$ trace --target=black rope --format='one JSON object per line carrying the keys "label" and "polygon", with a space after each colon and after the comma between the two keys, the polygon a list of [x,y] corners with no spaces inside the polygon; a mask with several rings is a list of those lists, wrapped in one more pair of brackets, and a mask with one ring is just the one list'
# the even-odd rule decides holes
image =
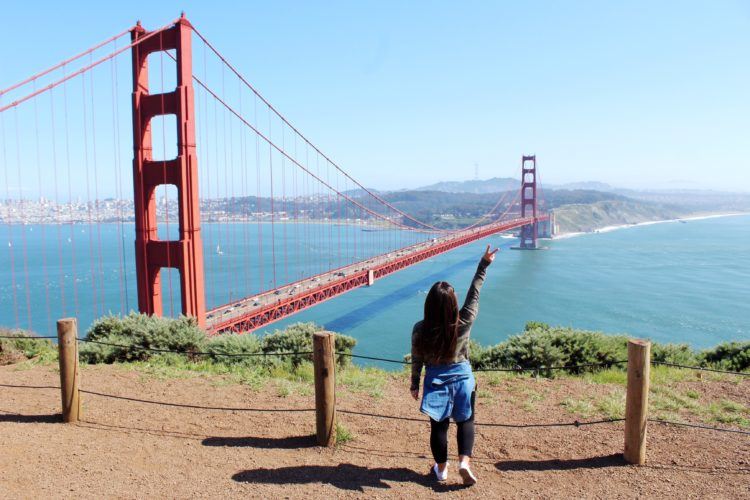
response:
{"label": "black rope", "polygon": [[660,419],[648,419],[649,422],[658,423],[669,425],[680,426],[709,430],[720,432],[735,433],[739,434],[750,435],[750,432],[736,429],[732,429],[717,427],[708,426],[704,425],[673,421],[664,420]]}
{"label": "black rope", "polygon": [[483,368],[473,369],[474,372],[515,372],[519,373],[524,372],[533,372],[535,373],[548,370],[572,370],[584,368],[599,367],[610,367],[616,365],[627,364],[627,360],[618,360],[620,361],[615,361],[596,363],[587,363],[575,365],[553,366],[546,366],[542,365],[534,368],[524,368],[520,366],[517,366],[513,368]]}
{"label": "black rope", "polygon": [[560,427],[566,427],[571,426],[578,427],[590,425],[613,423],[621,422],[625,420],[623,417],[619,419],[605,419],[593,421],[580,421],[576,420],[572,422],[547,423],[535,424],[512,424],[490,423],[476,423],[477,426],[492,427],[517,428],[537,428]]}
{"label": "black rope", "polygon": [[[597,363],[586,363],[577,365],[555,366],[541,366],[533,368],[525,368],[518,366],[511,368],[483,368],[473,369],[474,372],[537,372],[545,370],[570,370],[584,368],[620,365],[627,363],[627,360],[614,361]],[[336,352],[336,354],[353,358],[364,359],[408,365],[414,364],[410,361],[390,359],[370,356],[360,355],[342,352]]]}
{"label": "black rope", "polygon": [[343,352],[336,352],[337,355],[345,356],[353,358],[366,359],[394,363],[409,365],[414,364],[409,361],[388,359],[386,358],[382,358],[369,356],[359,355]]}
{"label": "black rope", "polygon": [[680,364],[657,361],[652,361],[652,365],[658,365],[681,368],[694,370],[699,371],[704,371],[717,373],[728,374],[743,376],[750,376],[750,372],[743,372],[722,370],[695,366],[684,365]]}
{"label": "black rope", "polygon": [[158,401],[148,400],[124,396],[96,392],[81,389],[79,392],[86,394],[109,398],[141,403],[182,408],[210,410],[223,411],[254,412],[314,412],[314,408],[271,409],[257,408],[231,407],[216,407],[177,403]]}
{"label": "black rope", "polygon": [[166,353],[171,353],[189,355],[218,356],[233,357],[278,356],[311,355],[314,351],[282,352],[267,352],[245,353],[229,353],[215,352],[193,351],[175,350],[155,348],[142,347],[134,345],[128,345],[118,344],[86,339],[78,339],[79,342],[89,343],[132,350]]}
{"label": "black rope", "polygon": [[1,335],[0,339],[10,339],[17,340],[15,339],[33,340],[56,339],[59,337],[55,336],[15,336]]}
{"label": "black rope", "polygon": [[[482,423],[478,422],[474,425],[488,427],[519,428],[534,428],[557,427],[565,427],[572,426],[577,427],[600,424],[620,422],[626,420],[622,418],[620,419],[608,419],[593,421],[580,421],[536,424],[513,424],[491,423]],[[417,422],[427,422],[426,419],[411,417],[405,417],[372,413],[341,409],[336,409],[338,413],[394,420]]]}

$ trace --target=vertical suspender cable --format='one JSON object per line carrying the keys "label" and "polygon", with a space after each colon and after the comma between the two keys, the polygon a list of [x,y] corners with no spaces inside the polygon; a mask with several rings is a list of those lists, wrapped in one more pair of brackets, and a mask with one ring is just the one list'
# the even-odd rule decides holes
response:
{"label": "vertical suspender cable", "polygon": [[98,184],[97,142],[95,113],[94,100],[94,84],[93,71],[89,72],[90,82],[91,114],[92,138],[93,154],[92,158],[93,162],[94,182],[94,196],[97,238],[97,255],[100,298],[100,303],[102,307],[102,314],[106,312],[105,303],[104,288],[105,284],[102,259],[101,220]]}
{"label": "vertical suspender cable", "polygon": [[[257,226],[259,265],[259,280],[260,284],[259,293],[261,293],[265,290],[264,273],[263,247],[262,228],[262,222],[261,220],[263,212],[262,208],[261,175],[261,164],[260,141],[259,135],[255,132],[256,172],[257,179],[256,186],[256,214]],[[254,124],[257,131],[258,123],[258,118],[257,109],[258,99],[255,95],[254,102]]]}
{"label": "vertical suspender cable", "polygon": [[15,265],[14,245],[13,236],[13,221],[10,217],[12,214],[12,201],[10,193],[10,184],[8,175],[9,167],[7,159],[7,154],[5,132],[5,124],[4,115],[0,113],[0,138],[2,141],[2,151],[3,167],[5,178],[7,211],[9,216],[8,227],[8,235],[9,239],[8,244],[11,267],[11,283],[12,287],[15,327],[19,329],[19,319]]}
{"label": "vertical suspender cable", "polygon": [[86,194],[86,207],[89,248],[89,253],[88,257],[91,277],[92,297],[92,307],[95,316],[98,316],[97,289],[97,284],[95,272],[95,267],[93,236],[93,213],[91,207],[91,198],[89,160],[88,135],[87,112],[87,99],[85,84],[86,80],[83,75],[81,78],[82,92],[82,105],[84,156],[84,163]]}
{"label": "vertical suspender cable", "polygon": [[[121,308],[121,314],[128,313],[130,309],[129,304],[129,288],[127,264],[125,246],[124,213],[123,210],[124,199],[123,178],[122,180],[123,171],[121,163],[119,116],[119,104],[118,100],[119,92],[119,86],[118,81],[119,73],[117,64],[115,59],[111,59],[112,96],[113,136],[113,146],[115,174],[116,199],[118,216],[118,229],[120,270]],[[115,41],[115,51],[117,49]]]}
{"label": "vertical suspender cable", "polygon": [[[50,306],[49,290],[50,282],[48,273],[46,235],[46,225],[41,220],[40,227],[41,241],[40,250],[42,258],[42,266],[45,294],[45,306],[47,322],[45,326],[48,332],[52,330],[52,318]],[[41,210],[45,208],[42,203],[43,196],[42,185],[42,172],[41,165],[40,142],[38,111],[38,100],[34,99],[33,105],[34,109],[35,141],[37,176],[38,176],[38,196]],[[36,91],[36,80],[34,80],[34,91]]]}
{"label": "vertical suspender cable", "polygon": [[[22,252],[23,258],[23,268],[25,284],[25,293],[27,320],[27,326],[29,330],[33,330],[32,322],[29,275],[28,266],[28,257],[26,228],[22,225],[21,228]],[[14,108],[15,135],[16,143],[16,150],[17,170],[19,190],[19,210],[22,215],[26,213],[24,209],[25,200],[23,194],[21,176],[22,169],[21,168],[20,137],[18,119],[18,108]]]}
{"label": "vertical suspender cable", "polygon": [[269,169],[270,191],[271,223],[271,237],[272,259],[273,281],[273,288],[277,289],[276,270],[275,238],[275,222],[274,191],[273,168],[273,151],[270,139],[272,138],[271,117],[271,111],[269,106],[268,108],[268,118],[269,154]]}
{"label": "vertical suspender cable", "polygon": [[50,88],[51,124],[51,142],[52,146],[53,180],[56,216],[55,217],[58,246],[57,250],[60,287],[61,292],[60,297],[61,302],[62,316],[67,316],[66,300],[65,293],[65,277],[63,263],[62,228],[63,217],[62,216],[62,208],[59,201],[58,178],[56,137],[54,103],[54,90]]}
{"label": "vertical suspender cable", "polygon": [[[72,195],[72,177],[70,157],[70,147],[69,130],[68,111],[67,88],[68,84],[67,80],[63,84],[64,106],[65,139],[66,159],[68,178],[68,196],[70,216],[69,224],[70,228],[71,261],[73,284],[74,310],[75,315],[79,317],[79,306],[77,284],[78,280],[76,262],[75,240],[74,227],[74,215],[73,211],[74,205]],[[62,71],[65,73],[65,64]]]}
{"label": "vertical suspender cable", "polygon": [[[285,177],[286,165],[286,159],[282,154],[281,161],[281,169],[282,191],[281,201],[282,203],[282,211],[284,220],[281,220],[282,226],[283,256],[284,279],[286,283],[289,283],[288,269],[288,262],[287,231],[288,215],[286,195],[286,181]],[[285,131],[283,122],[281,123],[282,143],[282,149],[285,150]]]}

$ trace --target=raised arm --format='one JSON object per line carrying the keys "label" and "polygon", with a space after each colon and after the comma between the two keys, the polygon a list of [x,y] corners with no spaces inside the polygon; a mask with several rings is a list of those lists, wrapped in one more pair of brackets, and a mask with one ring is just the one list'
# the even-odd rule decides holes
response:
{"label": "raised arm", "polygon": [[492,250],[489,244],[480,262],[470,285],[464,304],[459,313],[460,320],[465,324],[471,325],[477,316],[479,305],[479,298],[480,290],[483,284],[486,274],[486,268],[494,261],[495,255],[499,250],[498,248]]}

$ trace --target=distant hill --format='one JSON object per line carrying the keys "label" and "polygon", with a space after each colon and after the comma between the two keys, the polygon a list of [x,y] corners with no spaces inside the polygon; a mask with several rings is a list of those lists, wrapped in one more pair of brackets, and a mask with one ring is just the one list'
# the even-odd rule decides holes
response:
{"label": "distant hill", "polygon": [[[440,182],[415,189],[418,191],[435,191],[451,193],[471,193],[476,194],[491,193],[495,193],[518,189],[520,185],[520,179],[507,177],[503,178],[496,177],[482,180],[452,181]],[[618,190],[610,185],[605,183],[593,181],[588,181],[584,182],[576,182],[561,184],[543,184],[544,189],[584,190],[591,191],[613,192]]]}
{"label": "distant hill", "polygon": [[599,201],[591,203],[563,205],[555,209],[555,221],[558,227],[558,234],[578,232],[590,232],[609,226],[640,223],[650,221],[672,219],[684,216],[685,212],[677,207],[648,202],[624,199],[616,200]]}
{"label": "distant hill", "polygon": [[497,193],[520,188],[520,180],[512,178],[496,178],[498,177],[484,180],[450,181],[442,182],[422,187],[416,189],[416,191],[437,191],[451,193],[472,193],[474,194]]}
{"label": "distant hill", "polygon": [[544,187],[550,189],[584,190],[593,190],[607,192],[611,192],[616,191],[616,188],[606,183],[594,181],[586,181],[584,182],[575,182],[556,185],[554,184],[543,184]]}

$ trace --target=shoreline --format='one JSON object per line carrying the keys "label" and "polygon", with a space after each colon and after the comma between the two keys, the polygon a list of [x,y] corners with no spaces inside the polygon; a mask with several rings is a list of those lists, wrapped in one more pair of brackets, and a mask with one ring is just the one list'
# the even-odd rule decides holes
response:
{"label": "shoreline", "polygon": [[710,214],[689,216],[671,219],[637,222],[639,223],[613,225],[605,226],[589,231],[572,232],[553,236],[551,240],[562,240],[585,235],[589,235],[601,233],[605,233],[617,230],[658,224],[679,222],[684,221],[692,221],[726,217],[741,216],[745,216],[750,215],[750,212],[729,212],[731,213]]}

